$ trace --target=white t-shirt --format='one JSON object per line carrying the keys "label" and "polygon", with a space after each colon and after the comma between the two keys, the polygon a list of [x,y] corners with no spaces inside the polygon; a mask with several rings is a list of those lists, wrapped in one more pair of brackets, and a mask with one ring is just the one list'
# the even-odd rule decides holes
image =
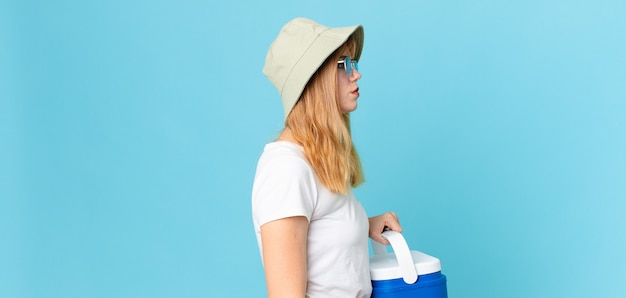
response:
{"label": "white t-shirt", "polygon": [[309,222],[307,253],[308,276],[307,297],[371,297],[371,284],[369,270],[368,239],[368,218],[362,205],[355,198],[351,190],[347,195],[332,192],[319,181],[304,156],[302,147],[294,143],[281,141],[267,144],[258,163],[252,194],[253,221],[259,248],[262,254],[262,242],[259,228],[267,222],[293,216],[305,216]]}

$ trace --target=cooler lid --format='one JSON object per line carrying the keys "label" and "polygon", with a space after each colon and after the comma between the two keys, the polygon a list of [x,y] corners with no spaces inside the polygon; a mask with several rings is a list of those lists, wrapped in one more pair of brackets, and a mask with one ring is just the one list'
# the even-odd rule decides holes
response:
{"label": "cooler lid", "polygon": [[[396,256],[393,252],[382,254],[377,254],[370,256],[370,274],[372,280],[385,280],[403,278],[403,275]],[[412,249],[410,252],[418,275],[424,275],[441,271],[441,267],[440,260],[437,258]]]}

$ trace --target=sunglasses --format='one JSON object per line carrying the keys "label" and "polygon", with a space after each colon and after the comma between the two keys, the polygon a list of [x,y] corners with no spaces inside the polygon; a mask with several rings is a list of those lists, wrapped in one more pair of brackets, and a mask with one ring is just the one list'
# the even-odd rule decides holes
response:
{"label": "sunglasses", "polygon": [[358,71],[358,61],[354,60],[353,60],[349,57],[345,57],[341,60],[337,61],[338,65],[338,68],[343,69],[345,69],[346,73],[349,77],[352,76],[353,70],[354,69]]}

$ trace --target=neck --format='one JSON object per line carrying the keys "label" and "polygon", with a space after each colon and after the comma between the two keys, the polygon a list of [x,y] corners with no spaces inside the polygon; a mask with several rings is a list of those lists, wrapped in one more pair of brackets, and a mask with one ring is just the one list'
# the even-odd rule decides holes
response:
{"label": "neck", "polygon": [[281,133],[277,139],[276,141],[288,141],[296,144],[300,144],[295,138],[291,129],[287,127],[281,132]]}

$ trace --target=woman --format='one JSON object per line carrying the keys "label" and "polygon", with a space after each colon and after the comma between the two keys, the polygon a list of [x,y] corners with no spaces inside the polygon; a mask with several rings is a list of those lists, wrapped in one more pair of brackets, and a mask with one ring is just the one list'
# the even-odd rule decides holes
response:
{"label": "woman", "polygon": [[352,188],[363,182],[361,164],[351,139],[349,113],[356,109],[359,90],[357,82],[361,77],[356,65],[362,51],[364,34],[362,26],[328,28],[308,19],[298,18],[286,24],[270,47],[263,71],[280,93],[285,114],[285,127],[275,142],[267,144],[257,166],[252,196],[253,219],[264,266],[269,297],[370,297],[371,285],[369,273],[368,236],[381,243],[388,244],[380,235],[384,228],[402,231],[395,213],[390,212],[368,219],[363,208],[353,195]]}

